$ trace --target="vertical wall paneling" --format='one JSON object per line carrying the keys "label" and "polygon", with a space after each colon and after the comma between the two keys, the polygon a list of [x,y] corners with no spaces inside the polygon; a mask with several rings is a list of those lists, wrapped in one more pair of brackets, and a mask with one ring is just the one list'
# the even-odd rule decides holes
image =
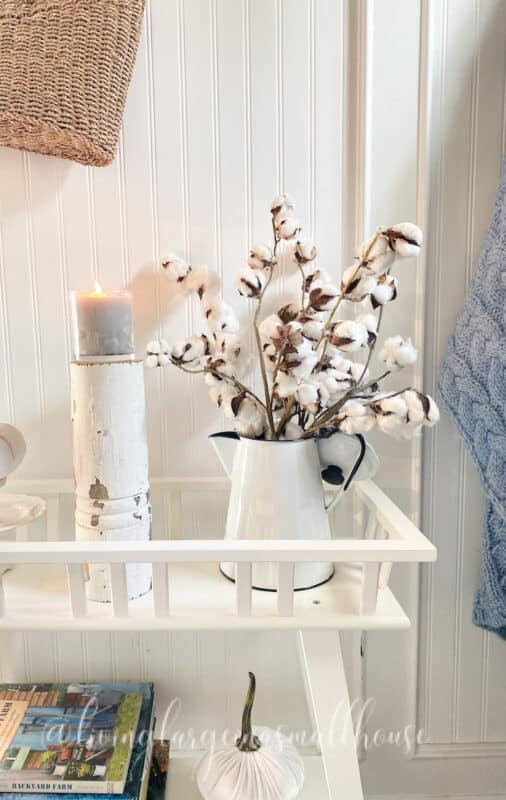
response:
{"label": "vertical wall paneling", "polygon": [[[147,0],[142,38],[127,105],[117,158],[109,168],[89,169],[66,161],[0,148],[0,417],[22,427],[30,448],[19,477],[71,476],[68,362],[70,355],[68,292],[100,278],[106,287],[130,285],[134,296],[137,349],[140,356],[148,339],[161,335],[170,341],[200,331],[199,308],[161,275],[160,258],[172,251],[219,269],[226,295],[246,324],[253,308],[234,289],[251,243],[271,240],[269,201],[278,190],[292,193],[307,234],[316,236],[321,264],[337,277],[360,241],[378,225],[412,217],[424,225],[426,242],[423,258],[396,266],[402,300],[385,313],[385,332],[412,336],[421,352],[412,380],[431,391],[487,228],[505,140],[505,4],[498,0]],[[415,623],[410,633],[369,637],[361,659],[358,637],[346,637],[345,654],[355,697],[373,698],[376,704],[367,729],[402,730],[406,724],[423,729],[422,744],[409,749],[409,761],[393,746],[366,748],[363,772],[366,789],[375,794],[496,794],[503,790],[500,761],[506,751],[504,643],[470,624],[474,590],[478,581],[483,499],[475,469],[449,420],[444,416],[440,426],[412,445],[375,438],[382,460],[379,480],[439,546],[439,562],[419,572],[415,567],[394,572],[392,584]],[[303,695],[291,636],[177,633],[163,636],[92,633],[49,637],[6,635],[2,638],[2,679],[143,677],[159,683],[161,707],[180,697],[177,730],[237,725],[247,670],[253,667],[269,693],[259,692],[258,716],[269,725],[283,721],[295,731],[310,729],[306,709],[292,700]],[[206,436],[223,425],[199,380],[170,369],[145,373],[151,473],[181,476],[222,474]],[[208,493],[185,495],[182,514],[171,514],[165,501],[155,519],[155,537],[163,537],[172,522],[175,535],[216,537],[223,530],[226,494]],[[297,278],[285,259],[277,277],[271,309],[291,297]]]}
{"label": "vertical wall paneling", "polygon": [[[502,152],[503,104],[505,81],[505,59],[503,41],[505,10],[502,3],[449,2],[428,4],[427,14],[431,33],[431,108],[432,122],[427,190],[430,199],[428,221],[431,234],[427,244],[427,257],[432,270],[427,285],[427,350],[425,362],[426,382],[433,384],[480,251],[490,216]],[[470,745],[483,755],[495,753],[495,742],[506,740],[505,714],[498,712],[506,690],[503,671],[498,666],[505,653],[503,643],[470,625],[474,592],[479,578],[479,559],[484,502],[475,469],[451,422],[444,416],[434,436],[425,440],[423,487],[423,526],[439,548],[438,569],[423,570],[422,606],[427,612],[422,616],[419,681],[418,686],[420,724],[425,728],[428,750],[422,746],[419,753],[448,752],[465,753]]]}
{"label": "vertical wall paneling", "polygon": [[[362,81],[362,108],[358,118],[362,126],[362,191],[355,189],[355,197],[363,203],[359,213],[363,228],[360,239],[372,234],[377,227],[406,219],[419,221],[417,185],[419,112],[418,91],[420,48],[420,3],[415,0],[402,4],[389,0],[379,3],[367,2],[361,12],[364,63],[358,71]],[[364,701],[371,697],[375,706],[367,721],[367,732],[372,737],[380,725],[387,730],[398,730],[401,719],[404,726],[412,713],[409,699],[413,673],[416,667],[417,628],[417,568],[412,567],[393,573],[392,584],[413,621],[412,631],[395,642],[395,659],[384,658],[385,642],[377,635],[367,634],[365,669]],[[378,479],[409,515],[416,517],[419,497],[419,449],[415,443],[387,440],[379,435],[373,440],[380,453],[381,467]],[[399,281],[399,293],[402,303],[392,303],[383,314],[381,336],[388,336],[398,333],[414,340],[418,348],[423,348],[423,286],[419,276],[424,264],[414,260],[397,262],[392,270]],[[375,786],[376,775],[387,776],[389,770],[403,755],[388,748],[372,748],[365,751],[364,774],[366,785]],[[410,375],[398,376],[398,389],[410,382],[421,385],[417,371],[410,370]],[[385,58],[385,49],[395,47],[395,58]],[[379,366],[377,359],[373,359],[371,370],[374,375]]]}

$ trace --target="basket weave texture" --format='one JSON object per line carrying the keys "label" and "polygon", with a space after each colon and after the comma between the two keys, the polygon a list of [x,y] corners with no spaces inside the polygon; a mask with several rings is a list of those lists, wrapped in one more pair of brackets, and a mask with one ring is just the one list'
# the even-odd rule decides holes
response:
{"label": "basket weave texture", "polygon": [[105,166],[113,160],[120,131],[122,116],[139,41],[145,0],[0,0],[0,144],[70,159],[86,165]]}

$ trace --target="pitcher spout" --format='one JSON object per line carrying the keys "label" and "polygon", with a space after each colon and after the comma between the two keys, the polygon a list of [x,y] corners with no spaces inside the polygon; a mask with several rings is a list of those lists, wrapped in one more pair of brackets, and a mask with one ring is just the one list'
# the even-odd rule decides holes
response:
{"label": "pitcher spout", "polygon": [[236,432],[232,431],[224,431],[209,435],[209,439],[228,478],[231,479],[233,472],[233,466],[237,445],[240,438]]}

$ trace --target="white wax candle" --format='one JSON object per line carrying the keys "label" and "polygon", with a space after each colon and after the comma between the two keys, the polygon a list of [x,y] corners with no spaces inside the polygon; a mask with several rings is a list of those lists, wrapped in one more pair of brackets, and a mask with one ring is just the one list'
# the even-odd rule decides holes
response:
{"label": "white wax candle", "polygon": [[82,358],[106,356],[131,355],[134,349],[133,342],[132,295],[126,290],[105,292],[97,282],[95,292],[72,292],[71,299],[73,343],[74,357],[78,360]]}

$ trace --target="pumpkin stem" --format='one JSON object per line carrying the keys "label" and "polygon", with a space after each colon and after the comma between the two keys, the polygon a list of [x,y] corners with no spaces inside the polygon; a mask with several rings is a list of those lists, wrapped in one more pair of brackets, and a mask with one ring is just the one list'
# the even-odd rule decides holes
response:
{"label": "pumpkin stem", "polygon": [[256,752],[261,746],[261,742],[259,738],[252,733],[251,716],[255,696],[256,686],[256,682],[255,675],[249,671],[249,687],[242,716],[241,735],[236,741],[236,745],[239,750],[243,752]]}

